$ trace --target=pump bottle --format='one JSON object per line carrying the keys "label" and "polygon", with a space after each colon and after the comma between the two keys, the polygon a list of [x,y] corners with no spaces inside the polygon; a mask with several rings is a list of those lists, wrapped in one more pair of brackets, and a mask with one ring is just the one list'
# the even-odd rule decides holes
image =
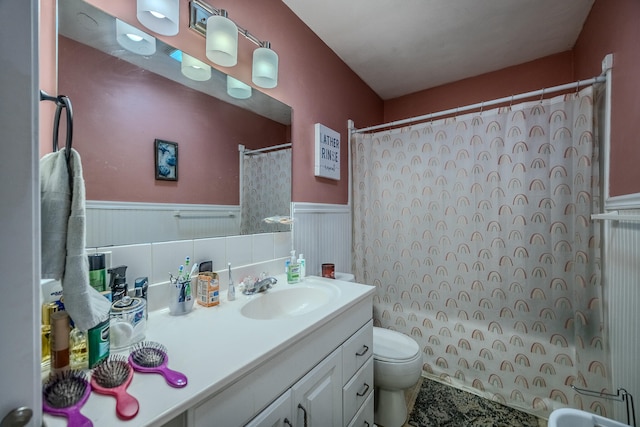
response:
{"label": "pump bottle", "polygon": [[291,251],[290,261],[287,267],[287,283],[292,284],[299,283],[300,279],[300,266],[297,261],[295,255],[295,250]]}

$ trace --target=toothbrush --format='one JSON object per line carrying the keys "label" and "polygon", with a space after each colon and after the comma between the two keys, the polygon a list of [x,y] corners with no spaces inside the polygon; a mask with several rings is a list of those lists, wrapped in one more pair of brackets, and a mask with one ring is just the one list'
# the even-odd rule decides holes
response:
{"label": "toothbrush", "polygon": [[[184,270],[186,273],[188,270],[188,269],[190,262],[190,258],[188,255],[185,259]],[[186,278],[184,279],[189,280],[190,272],[186,277]]]}
{"label": "toothbrush", "polygon": [[199,266],[199,263],[194,263],[188,276],[187,275],[187,279],[190,279],[196,272]]}

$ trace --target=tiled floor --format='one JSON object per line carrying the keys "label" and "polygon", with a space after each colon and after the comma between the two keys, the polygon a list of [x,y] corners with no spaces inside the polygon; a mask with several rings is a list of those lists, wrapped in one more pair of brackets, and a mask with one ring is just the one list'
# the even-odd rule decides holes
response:
{"label": "tiled floor", "polygon": [[[434,398],[429,400],[429,405],[435,405],[444,406],[440,408],[429,408],[436,413],[442,413],[445,421],[418,421],[426,418],[419,415],[421,409],[415,406],[421,404],[419,397],[423,381],[433,381],[422,377],[417,385],[406,392],[406,397],[410,416],[404,427],[472,427],[484,426],[489,427],[547,427],[547,420],[540,419],[496,403],[488,401],[478,396],[438,383],[433,382],[427,385],[437,387],[444,387],[443,392],[437,395],[447,396],[442,399]],[[469,421],[469,414],[473,411],[474,421]],[[414,414],[413,410],[420,411]]]}

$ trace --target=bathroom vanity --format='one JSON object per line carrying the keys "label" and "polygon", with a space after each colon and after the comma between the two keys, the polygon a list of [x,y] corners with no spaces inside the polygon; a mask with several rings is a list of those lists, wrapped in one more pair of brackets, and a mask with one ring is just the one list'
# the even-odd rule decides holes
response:
{"label": "bathroom vanity", "polygon": [[[159,342],[167,347],[169,368],[182,372],[188,377],[188,385],[183,388],[171,388],[161,375],[136,373],[128,390],[140,403],[140,412],[131,421],[122,422],[115,415],[115,398],[92,393],[81,412],[93,421],[94,426],[113,426],[121,423],[131,426],[262,426],[283,425],[306,426],[373,426],[373,348],[372,307],[373,287],[354,283],[317,277],[309,277],[299,284],[288,285],[284,276],[276,276],[279,282],[266,293],[248,296],[236,291],[236,300],[230,302],[223,298],[220,306],[210,307],[195,306],[191,313],[181,316],[171,316],[167,309],[150,312],[146,340]],[[66,426],[66,419],[45,415],[47,426]]]}

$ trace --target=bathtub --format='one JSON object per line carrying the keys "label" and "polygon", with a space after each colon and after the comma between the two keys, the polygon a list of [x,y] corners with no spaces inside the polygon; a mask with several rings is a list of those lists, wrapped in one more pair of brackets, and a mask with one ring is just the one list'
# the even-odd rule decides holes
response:
{"label": "bathtub", "polygon": [[570,408],[561,408],[553,411],[550,416],[548,423],[548,427],[630,427],[628,425],[581,410]]}

